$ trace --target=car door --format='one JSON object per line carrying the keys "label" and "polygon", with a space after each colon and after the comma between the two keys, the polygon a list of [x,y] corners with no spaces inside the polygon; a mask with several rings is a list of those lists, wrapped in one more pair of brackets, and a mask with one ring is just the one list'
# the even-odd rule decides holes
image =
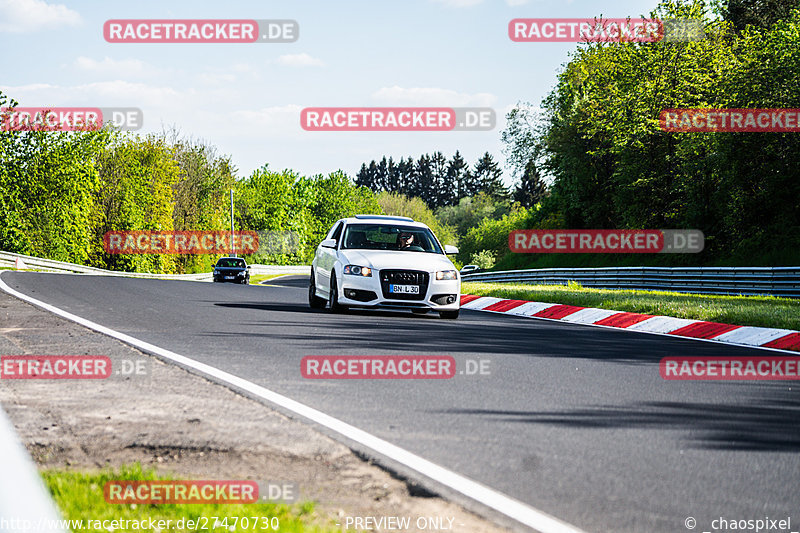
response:
{"label": "car door", "polygon": [[[329,293],[331,272],[337,260],[337,249],[324,247],[320,245],[317,250],[317,258],[315,274],[315,282],[320,291],[327,295]],[[326,237],[328,239],[333,239],[337,241],[337,248],[342,234],[344,223],[340,220],[332,229]]]}

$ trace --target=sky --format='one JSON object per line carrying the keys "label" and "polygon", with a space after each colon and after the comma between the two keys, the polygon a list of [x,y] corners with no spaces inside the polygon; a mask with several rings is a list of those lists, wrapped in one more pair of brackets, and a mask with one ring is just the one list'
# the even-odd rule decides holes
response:
{"label": "sky", "polygon": [[[657,6],[657,0],[515,0],[269,1],[141,0],[136,2],[104,1],[0,0],[0,91],[27,107],[134,107],[142,109],[144,121],[140,134],[176,129],[184,136],[216,146],[218,154],[230,156],[240,178],[267,163],[272,170],[291,169],[306,176],[341,169],[354,177],[362,163],[385,156],[400,158],[442,151],[449,159],[458,149],[471,166],[487,150],[504,166],[501,140],[505,114],[519,101],[538,105],[554,86],[558,72],[577,48],[575,43],[513,43],[506,30],[513,18],[576,18],[646,16]],[[491,107],[497,114],[497,126],[492,131],[376,132],[306,131],[300,127],[301,109],[308,107],[399,107]],[[108,43],[103,36],[103,23],[112,19],[290,19],[298,22],[300,38],[290,43],[242,43],[230,44]],[[512,184],[511,170],[505,167],[507,184]]]}

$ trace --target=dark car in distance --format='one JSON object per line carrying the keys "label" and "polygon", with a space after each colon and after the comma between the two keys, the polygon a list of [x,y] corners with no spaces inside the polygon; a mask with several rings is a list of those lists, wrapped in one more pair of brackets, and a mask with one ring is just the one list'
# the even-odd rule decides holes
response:
{"label": "dark car in distance", "polygon": [[250,276],[249,272],[250,266],[246,264],[245,259],[234,257],[224,257],[219,259],[214,267],[213,274],[213,282],[227,282],[243,284],[249,284]]}

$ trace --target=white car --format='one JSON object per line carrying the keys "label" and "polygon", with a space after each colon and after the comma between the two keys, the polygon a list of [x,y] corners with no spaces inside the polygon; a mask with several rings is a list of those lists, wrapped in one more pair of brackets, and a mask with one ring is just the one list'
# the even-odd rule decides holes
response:
{"label": "white car", "polygon": [[333,313],[350,307],[410,309],[414,313],[438,312],[442,318],[456,319],[459,315],[461,282],[460,275],[446,254],[457,254],[459,249],[448,245],[443,247],[428,226],[410,218],[378,215],[357,215],[336,222],[317,249],[312,265],[309,290],[309,305],[314,308],[328,307]]}

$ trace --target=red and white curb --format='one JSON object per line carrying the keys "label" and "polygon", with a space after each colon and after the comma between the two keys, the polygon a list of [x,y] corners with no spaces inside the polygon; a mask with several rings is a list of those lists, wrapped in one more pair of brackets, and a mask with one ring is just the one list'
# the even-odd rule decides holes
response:
{"label": "red and white curb", "polygon": [[732,325],[698,320],[676,318],[568,305],[536,302],[469,295],[461,295],[461,308],[467,309],[562,321],[570,323],[611,327],[641,332],[672,335],[689,338],[723,342],[732,344],[800,352],[800,332],[794,330]]}

